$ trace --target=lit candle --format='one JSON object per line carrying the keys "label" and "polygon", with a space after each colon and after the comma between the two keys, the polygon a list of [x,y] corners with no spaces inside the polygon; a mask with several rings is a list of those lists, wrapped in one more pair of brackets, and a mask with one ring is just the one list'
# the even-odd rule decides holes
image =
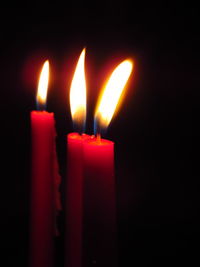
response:
{"label": "lit candle", "polygon": [[67,139],[67,167],[66,198],[66,238],[65,247],[66,251],[65,256],[65,267],[82,267],[82,229],[83,205],[82,201],[83,193],[83,141],[89,138],[89,136],[84,134],[83,135],[86,117],[86,86],[84,66],[85,56],[85,49],[83,49],[78,61],[74,75],[71,85],[70,92],[70,101],[71,113],[74,127],[78,131],[73,133],[68,134]]}
{"label": "lit candle", "polygon": [[55,231],[55,225],[56,213],[60,208],[60,203],[58,193],[58,189],[60,182],[60,177],[58,173],[58,166],[56,154],[55,140],[56,134],[55,127],[54,114],[45,111],[46,100],[49,72],[49,63],[47,60],[44,64],[40,77],[38,88],[37,99],[38,111],[31,111],[31,118],[32,148],[32,162],[31,197],[30,242],[30,267],[49,267],[53,266],[53,239]]}
{"label": "lit candle", "polygon": [[85,141],[83,145],[84,149],[84,183],[83,198],[84,212],[83,223],[84,227],[83,236],[83,248],[84,252],[83,265],[88,267],[93,266],[117,266],[117,247],[116,204],[116,196],[114,170],[114,142],[100,138],[101,131],[105,129],[109,124],[115,111],[117,105],[119,105],[119,99],[123,92],[123,90],[132,70],[133,64],[130,60],[125,60],[114,70],[103,92],[95,113],[95,131],[97,135],[95,138]]}

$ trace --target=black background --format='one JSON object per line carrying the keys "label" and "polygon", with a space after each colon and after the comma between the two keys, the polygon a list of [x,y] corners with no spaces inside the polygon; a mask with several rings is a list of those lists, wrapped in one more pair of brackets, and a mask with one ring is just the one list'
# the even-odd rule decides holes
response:
{"label": "black background", "polygon": [[[50,60],[51,76],[49,87],[47,110],[55,113],[58,137],[57,146],[62,177],[65,177],[65,135],[73,130],[69,110],[68,91],[76,62],[83,47],[87,47],[86,61],[88,96],[88,108],[87,133],[92,133],[93,113],[98,94],[106,76],[117,63],[130,56],[135,62],[135,69],[127,90],[127,94],[119,112],[109,127],[106,137],[116,142],[116,167],[119,238],[119,266],[168,266],[173,263],[179,266],[184,263],[192,266],[199,263],[199,241],[200,237],[199,216],[199,178],[197,174],[197,166],[199,155],[197,147],[199,118],[197,113],[199,102],[199,61],[198,57],[199,43],[199,9],[194,5],[179,3],[171,5],[147,5],[142,0],[139,6],[134,3],[107,1],[90,4],[70,2],[63,5],[56,3],[43,6],[39,3],[33,2],[22,8],[9,5],[0,9],[0,42],[1,132],[1,191],[0,250],[6,261],[2,266],[27,266],[28,252],[29,200],[30,166],[30,111],[35,109],[35,96],[39,72],[46,57]],[[63,266],[63,241],[62,236],[57,242],[57,266]],[[60,219],[60,228],[63,232],[62,213]],[[61,188],[63,199],[64,194]]]}

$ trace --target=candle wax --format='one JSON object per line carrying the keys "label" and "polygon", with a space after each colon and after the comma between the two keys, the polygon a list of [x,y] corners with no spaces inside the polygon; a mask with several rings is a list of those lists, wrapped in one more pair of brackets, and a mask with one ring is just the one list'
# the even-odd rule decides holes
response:
{"label": "candle wax", "polygon": [[116,207],[115,188],[114,165],[114,143],[108,140],[93,138],[84,142],[84,178],[83,201],[84,205],[83,230],[83,246],[84,252],[83,265],[84,267],[97,266],[110,266],[108,267],[117,266],[117,253],[116,240],[117,236],[116,229]]}
{"label": "candle wax", "polygon": [[[30,231],[30,267],[49,267],[53,266],[53,239],[55,231],[55,219],[56,201],[58,205],[59,199],[55,200],[55,184],[59,184],[58,178],[59,178],[58,170],[55,147],[55,125],[53,113],[49,113],[44,111],[32,111],[31,114],[32,147],[32,162],[31,197]],[[57,179],[55,182],[55,175]]]}
{"label": "candle wax", "polygon": [[67,137],[67,168],[66,199],[66,254],[65,252],[66,257],[65,262],[67,267],[82,267],[82,236],[83,214],[83,145],[84,141],[91,137],[85,134],[81,135],[77,133],[70,133]]}

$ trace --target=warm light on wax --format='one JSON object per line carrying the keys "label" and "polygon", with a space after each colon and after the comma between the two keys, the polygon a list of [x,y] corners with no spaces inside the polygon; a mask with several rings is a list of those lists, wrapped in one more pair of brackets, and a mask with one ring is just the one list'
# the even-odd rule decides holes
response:
{"label": "warm light on wax", "polygon": [[82,132],[85,124],[86,114],[86,87],[85,72],[84,68],[85,56],[85,48],[84,48],[79,58],[75,71],[71,85],[70,92],[70,103],[71,113],[74,125],[75,124],[82,129],[81,130]]}
{"label": "warm light on wax", "polygon": [[47,59],[44,64],[41,72],[39,81],[38,86],[37,96],[36,98],[39,111],[45,109],[47,93],[48,86],[49,74],[49,62]]}
{"label": "warm light on wax", "polygon": [[95,121],[97,125],[98,123],[98,127],[107,128],[116,110],[117,105],[119,104],[120,98],[121,97],[126,84],[129,78],[133,68],[133,62],[130,60],[126,60],[124,61],[118,65],[112,73],[107,83],[104,88],[98,105],[97,106],[95,114]]}

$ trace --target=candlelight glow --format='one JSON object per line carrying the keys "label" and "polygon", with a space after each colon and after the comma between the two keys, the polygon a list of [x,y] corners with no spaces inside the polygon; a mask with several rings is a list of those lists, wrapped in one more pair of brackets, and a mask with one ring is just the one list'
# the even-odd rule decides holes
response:
{"label": "candlelight glow", "polygon": [[95,113],[95,117],[96,127],[104,128],[108,127],[109,124],[116,110],[117,105],[119,104],[120,98],[121,97],[126,84],[132,71],[133,67],[133,62],[130,60],[126,60],[124,61],[118,65],[112,73],[106,85],[105,86]]}
{"label": "candlelight glow", "polygon": [[86,115],[86,87],[85,72],[84,68],[85,54],[85,48],[84,48],[79,58],[73,78],[71,85],[70,92],[70,103],[71,113],[73,121],[73,123],[80,127],[82,132],[85,123]]}
{"label": "candlelight glow", "polygon": [[47,59],[44,64],[41,72],[38,86],[37,97],[36,96],[38,106],[43,107],[44,109],[46,102],[47,90],[48,86],[49,74],[49,62]]}

